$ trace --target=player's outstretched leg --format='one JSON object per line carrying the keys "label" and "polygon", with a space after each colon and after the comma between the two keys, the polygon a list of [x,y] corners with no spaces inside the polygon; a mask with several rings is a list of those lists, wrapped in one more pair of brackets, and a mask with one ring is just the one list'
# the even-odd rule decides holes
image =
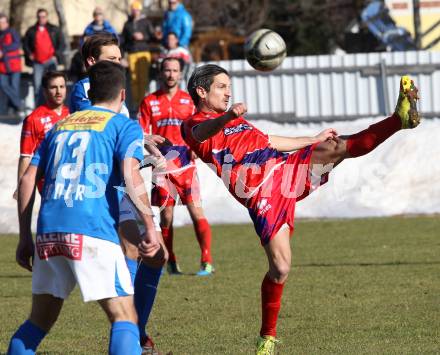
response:
{"label": "player's outstretched leg", "polygon": [[334,167],[346,158],[352,158],[362,156],[370,152],[395,133],[402,129],[416,128],[420,122],[420,116],[417,110],[418,91],[413,82],[408,76],[402,76],[400,84],[399,95],[394,113],[389,117],[379,122],[374,124],[362,131],[352,135],[339,137],[333,141],[320,143],[313,152],[311,162],[315,168],[315,164],[333,164]]}
{"label": "player's outstretched leg", "polygon": [[260,331],[260,335],[257,342],[257,355],[271,355],[275,353],[275,344],[279,342],[276,338],[276,329],[278,317],[281,305],[281,301],[284,285],[290,270],[291,260],[290,237],[290,229],[284,228],[278,232],[264,248],[268,259],[269,269],[263,280],[261,287],[262,322]]}

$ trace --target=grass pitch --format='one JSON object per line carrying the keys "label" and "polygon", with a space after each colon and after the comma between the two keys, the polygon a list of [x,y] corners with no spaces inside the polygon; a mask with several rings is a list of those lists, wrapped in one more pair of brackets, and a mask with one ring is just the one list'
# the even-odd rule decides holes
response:
{"label": "grass pitch", "polygon": [[[279,354],[440,354],[440,217],[429,217],[400,217],[356,220],[298,221],[292,242],[293,266],[284,293],[278,328],[278,334],[283,343],[277,348]],[[162,278],[155,307],[149,325],[149,332],[164,353],[172,351],[173,355],[188,354],[252,354],[260,323],[260,307],[259,294],[260,284],[267,267],[264,253],[250,225],[213,226],[213,253],[217,271],[214,277],[198,278],[190,274],[197,272],[199,252],[192,228],[186,227],[175,230],[176,253],[182,268],[188,275],[173,277],[166,275]],[[109,324],[96,303],[83,304],[76,289],[65,305],[59,321],[39,349],[41,354],[104,354],[107,350]],[[10,336],[28,315],[30,304],[31,277],[29,273],[19,268],[14,261],[17,236],[0,236],[1,243],[0,256],[0,352],[5,352]]]}

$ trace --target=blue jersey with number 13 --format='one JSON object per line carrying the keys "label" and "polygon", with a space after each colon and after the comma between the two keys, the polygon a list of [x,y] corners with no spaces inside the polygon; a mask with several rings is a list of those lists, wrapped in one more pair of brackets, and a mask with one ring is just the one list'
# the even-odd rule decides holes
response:
{"label": "blue jersey with number 13", "polygon": [[39,166],[43,171],[45,181],[42,193],[42,200],[38,220],[37,233],[61,232],[82,234],[114,242],[119,243],[117,232],[119,213],[119,202],[123,194],[116,188],[122,185],[121,162],[126,158],[135,158],[139,161],[143,160],[142,143],[143,136],[141,127],[135,121],[106,109],[92,106],[85,110],[77,112],[58,122],[45,138],[39,149],[33,158],[31,164]]}

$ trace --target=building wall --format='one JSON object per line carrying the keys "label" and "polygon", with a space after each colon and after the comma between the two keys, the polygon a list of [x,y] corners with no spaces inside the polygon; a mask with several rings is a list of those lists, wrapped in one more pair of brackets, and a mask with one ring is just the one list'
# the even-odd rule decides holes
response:
{"label": "building wall", "polygon": [[[398,25],[406,28],[410,32],[414,35],[413,10],[413,4],[412,0],[387,0],[385,1],[390,11],[391,15]],[[421,31],[422,33],[425,31],[440,19],[440,1],[432,0],[420,0]],[[440,25],[436,29],[422,39],[422,45],[423,47],[427,45],[432,41],[440,36]],[[440,42],[431,49],[435,50],[440,50]]]}

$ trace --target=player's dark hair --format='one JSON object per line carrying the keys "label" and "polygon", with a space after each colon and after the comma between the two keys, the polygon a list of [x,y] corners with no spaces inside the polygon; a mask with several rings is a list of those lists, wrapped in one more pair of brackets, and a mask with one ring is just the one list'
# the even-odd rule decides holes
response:
{"label": "player's dark hair", "polygon": [[81,53],[84,65],[88,68],[87,58],[92,57],[97,61],[101,53],[101,47],[114,45],[118,46],[119,45],[117,37],[107,32],[101,32],[95,34],[88,37],[83,44],[81,49]]}
{"label": "player's dark hair", "polygon": [[211,86],[214,80],[214,77],[218,75],[223,73],[229,76],[228,71],[221,67],[217,65],[211,64],[206,64],[195,69],[192,74],[188,82],[187,88],[190,95],[193,101],[196,106],[199,104],[200,98],[196,91],[197,87],[201,87],[209,92]]}
{"label": "player's dark hair", "polygon": [[47,14],[45,15],[48,15],[48,13],[47,9],[43,8],[41,8],[37,9],[37,13],[36,11],[37,16],[41,13],[43,12]]}
{"label": "player's dark hair", "polygon": [[109,61],[100,61],[88,69],[88,74],[90,82],[90,88],[88,92],[88,96],[92,103],[93,104],[97,103],[110,102],[116,99],[120,93],[120,90],[125,88],[125,81],[126,81],[124,68],[119,64]]}
{"label": "player's dark hair", "polygon": [[173,61],[177,61],[179,63],[180,71],[182,71],[184,66],[184,63],[182,59],[181,58],[171,57],[167,57],[163,59],[160,65],[160,72],[162,72],[164,68],[164,64],[167,62]]}
{"label": "player's dark hair", "polygon": [[60,71],[54,71],[50,70],[52,71],[48,71],[43,75],[41,84],[44,89],[48,89],[51,81],[56,78],[61,77],[63,78],[66,83],[67,81],[67,79],[66,74]]}

